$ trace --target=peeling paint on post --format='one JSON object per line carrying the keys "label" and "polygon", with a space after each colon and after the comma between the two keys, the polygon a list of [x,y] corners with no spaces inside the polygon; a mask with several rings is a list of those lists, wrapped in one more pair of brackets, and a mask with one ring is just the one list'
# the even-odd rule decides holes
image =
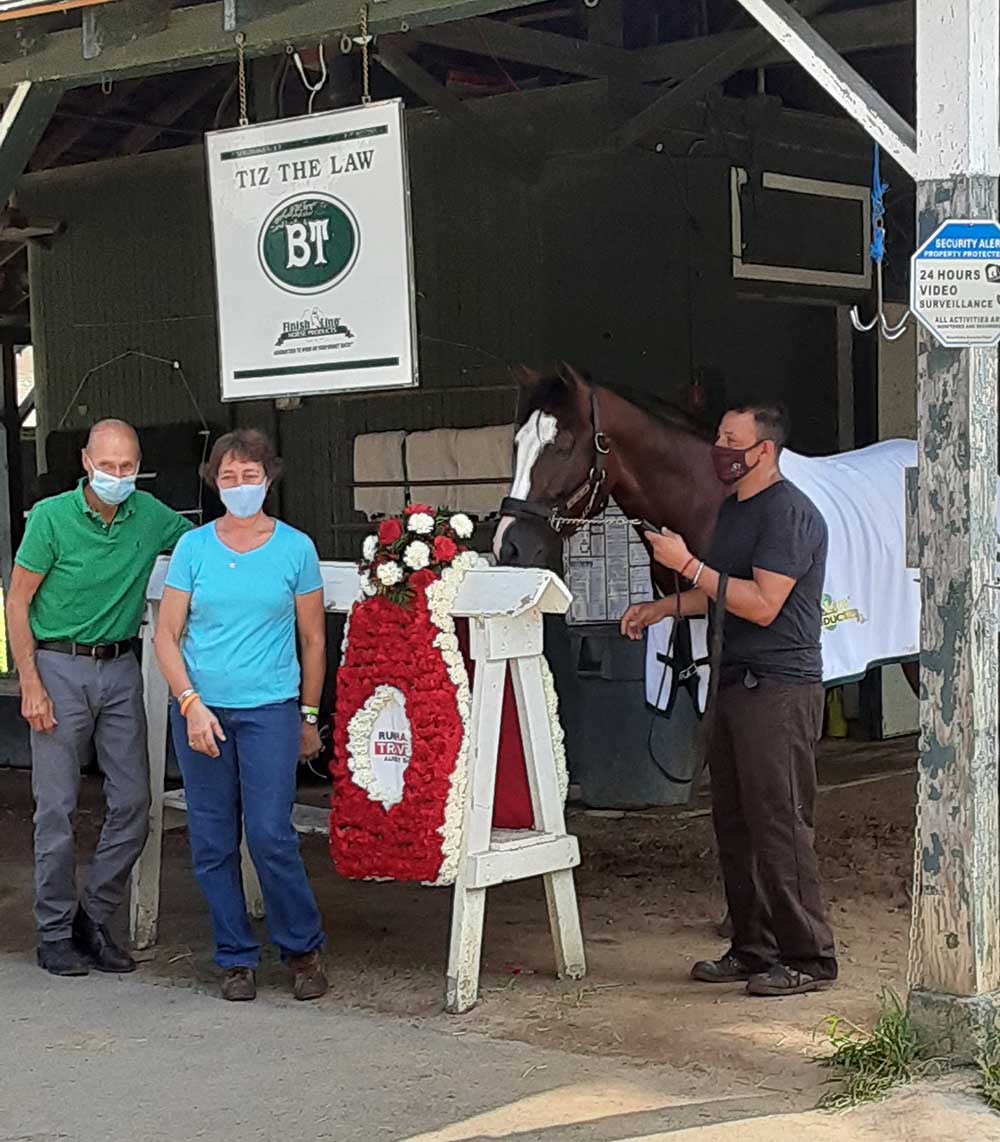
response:
{"label": "peeling paint on post", "polygon": [[[912,945],[910,951],[910,1010],[918,1029],[956,1060],[971,1062],[993,1020],[1000,981],[1000,869],[997,748],[998,648],[993,589],[996,562],[997,450],[997,348],[946,349],[921,328],[918,344],[918,524],[922,593],[921,746]],[[917,245],[949,218],[997,219],[1000,164],[1000,0],[917,0]]]}
{"label": "peeling paint on post", "polygon": [[[919,442],[918,519],[922,580],[922,611],[920,808],[917,843],[921,855],[915,905],[914,987],[953,996],[976,996],[1000,988],[997,815],[997,631],[991,607],[979,604],[994,580],[997,452],[997,349],[943,350],[921,329],[918,352],[918,408]],[[948,217],[997,217],[997,179],[990,176],[957,176],[918,183],[918,241],[922,241]]]}

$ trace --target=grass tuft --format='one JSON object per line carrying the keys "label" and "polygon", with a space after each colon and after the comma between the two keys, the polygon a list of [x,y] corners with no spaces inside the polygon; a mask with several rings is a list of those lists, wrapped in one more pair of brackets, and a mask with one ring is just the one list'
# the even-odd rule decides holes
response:
{"label": "grass tuft", "polygon": [[979,1089],[985,1102],[992,1110],[1000,1112],[1000,1029],[993,1035],[987,1047],[976,1062],[979,1073]]}
{"label": "grass tuft", "polygon": [[[819,1104],[823,1109],[842,1109],[881,1099],[893,1088],[925,1076],[936,1064],[921,1046],[902,1002],[891,988],[883,988],[880,997],[880,1015],[870,1032],[834,1014],[824,1021],[826,1036],[833,1049],[833,1054],[819,1061],[834,1072],[830,1082],[839,1084],[837,1089],[824,1095]],[[997,1050],[994,1078],[1000,1082],[1000,1049]]]}

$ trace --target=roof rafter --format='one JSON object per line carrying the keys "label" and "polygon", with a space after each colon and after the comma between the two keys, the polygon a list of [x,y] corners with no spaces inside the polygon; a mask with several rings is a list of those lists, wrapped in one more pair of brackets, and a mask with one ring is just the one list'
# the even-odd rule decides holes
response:
{"label": "roof rafter", "polygon": [[[11,88],[21,81],[58,82],[69,88],[99,82],[104,77],[122,78],[198,68],[235,60],[234,36],[224,28],[225,0],[170,11],[164,29],[122,45],[108,45],[95,60],[83,59],[79,29],[50,33],[31,55],[0,62],[0,92]],[[244,25],[247,56],[267,55],[280,51],[287,45],[356,31],[359,19],[358,0],[304,0],[277,13],[262,15]],[[404,23],[411,29],[531,5],[541,0],[386,0],[371,7],[369,26],[374,34],[398,32]]]}

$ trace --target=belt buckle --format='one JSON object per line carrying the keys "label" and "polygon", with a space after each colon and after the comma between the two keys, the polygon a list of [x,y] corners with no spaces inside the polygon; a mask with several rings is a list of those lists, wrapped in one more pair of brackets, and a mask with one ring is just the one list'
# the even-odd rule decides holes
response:
{"label": "belt buckle", "polygon": [[95,660],[102,661],[109,660],[117,657],[118,649],[116,645],[112,644],[97,644],[91,648],[91,655]]}
{"label": "belt buckle", "polygon": [[696,663],[690,664],[681,671],[678,676],[678,682],[684,682],[697,675],[699,667]]}

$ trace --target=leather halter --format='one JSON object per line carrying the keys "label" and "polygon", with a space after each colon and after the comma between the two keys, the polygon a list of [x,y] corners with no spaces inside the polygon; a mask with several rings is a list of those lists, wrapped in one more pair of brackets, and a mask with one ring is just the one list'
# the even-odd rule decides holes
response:
{"label": "leather halter", "polygon": [[[601,428],[596,389],[591,385],[590,394],[591,417],[593,430],[594,462],[585,481],[574,490],[562,503],[545,504],[540,501],[505,497],[500,506],[501,516],[509,516],[517,519],[543,521],[557,533],[561,533],[564,528],[585,523],[600,513],[606,505],[610,494],[606,487],[607,473],[605,458],[611,451],[609,440]],[[578,505],[586,501],[581,515],[573,514]]]}

